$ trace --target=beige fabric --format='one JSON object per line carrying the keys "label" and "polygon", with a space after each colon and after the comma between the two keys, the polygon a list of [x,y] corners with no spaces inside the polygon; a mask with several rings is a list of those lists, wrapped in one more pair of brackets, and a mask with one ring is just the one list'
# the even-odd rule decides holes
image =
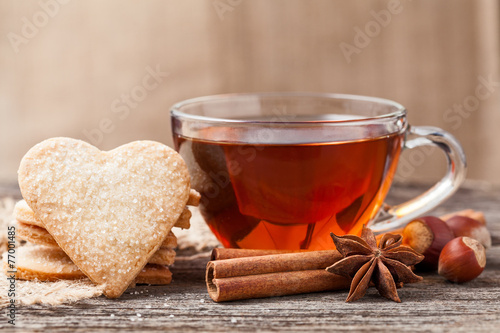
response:
{"label": "beige fabric", "polygon": [[[16,291],[17,295],[16,300],[17,305],[27,305],[38,304],[57,305],[65,303],[72,303],[83,299],[95,297],[102,295],[102,289],[98,286],[94,285],[91,281],[87,279],[81,280],[62,280],[55,282],[24,281],[20,280],[16,281]],[[9,303],[9,299],[6,292],[9,286],[7,278],[3,270],[0,270],[0,289],[2,292],[0,295],[0,308],[6,307]]]}
{"label": "beige fabric", "polygon": [[[136,139],[149,138],[170,143],[167,108],[174,103],[186,98],[210,94],[247,91],[303,90],[361,94],[393,99],[408,107],[412,124],[445,127],[461,140],[470,159],[469,178],[500,182],[500,174],[496,169],[500,162],[500,146],[498,140],[500,89],[464,117],[458,128],[444,118],[446,110],[474,95],[479,76],[492,76],[499,82],[499,9],[497,0],[441,0],[401,1],[401,10],[383,27],[347,62],[339,46],[343,42],[353,45],[357,29],[377,29],[374,14],[387,9],[390,0],[286,0],[216,1],[184,0],[131,2],[87,0],[74,7],[71,2],[61,6],[58,13],[14,51],[8,39],[9,32],[21,36],[24,17],[33,22],[32,16],[43,11],[38,0],[0,1],[0,30],[2,51],[0,65],[0,116],[2,127],[0,134],[0,179],[15,180],[17,167],[22,156],[34,143],[58,133],[87,140],[90,131],[102,128],[100,135],[94,134],[99,148],[108,149]],[[121,98],[122,94],[130,95],[138,91],[149,71],[157,70],[165,74],[150,84],[158,84],[128,108]],[[408,175],[417,179],[434,179],[442,174],[436,154],[425,158],[425,162]],[[217,10],[213,3],[229,5]]]}

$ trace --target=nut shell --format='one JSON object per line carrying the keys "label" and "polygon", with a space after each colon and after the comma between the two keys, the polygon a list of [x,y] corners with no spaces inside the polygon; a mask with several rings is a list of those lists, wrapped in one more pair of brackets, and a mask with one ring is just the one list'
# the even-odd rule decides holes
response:
{"label": "nut shell", "polygon": [[440,216],[441,219],[446,222],[450,218],[458,215],[459,216],[464,216],[475,219],[484,225],[486,225],[486,219],[483,212],[470,209],[466,209],[466,210],[459,211],[447,214]]}
{"label": "nut shell", "polygon": [[448,243],[443,249],[439,258],[439,266],[438,273],[451,282],[461,283],[473,280],[481,274],[486,264],[486,255],[485,250],[481,243],[474,239],[467,237],[457,237]]}
{"label": "nut shell", "polygon": [[465,216],[456,215],[445,221],[453,232],[456,237],[466,236],[477,240],[486,248],[491,247],[491,236],[485,224],[478,220]]}
{"label": "nut shell", "polygon": [[444,221],[437,217],[431,216],[425,216],[412,221],[403,229],[403,243],[411,247],[416,251],[425,256],[424,260],[415,267],[421,271],[435,271],[438,267],[439,258],[441,251],[448,242],[452,240],[455,236],[449,226]]}

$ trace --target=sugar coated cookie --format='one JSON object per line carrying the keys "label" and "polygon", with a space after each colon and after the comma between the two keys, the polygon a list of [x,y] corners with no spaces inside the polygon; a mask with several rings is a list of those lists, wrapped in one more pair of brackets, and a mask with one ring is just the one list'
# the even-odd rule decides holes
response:
{"label": "sugar coated cookie", "polygon": [[[29,207],[25,200],[20,200],[15,204],[14,211],[13,215],[16,220],[25,224],[38,226],[40,227],[44,227],[43,223],[35,217],[33,210]],[[190,219],[192,215],[191,211],[186,207],[185,207],[179,218],[176,222],[174,226],[179,228],[186,229],[190,229]],[[199,193],[194,190],[191,190],[188,202],[192,201],[192,203],[199,203],[199,198],[197,199],[200,195]]]}
{"label": "sugar coated cookie", "polygon": [[[28,241],[34,244],[42,245],[47,246],[54,246],[59,247],[53,237],[44,228],[33,225],[29,225],[18,221],[15,223],[16,231],[16,236],[23,240]],[[177,247],[177,239],[171,230],[161,245],[160,249],[164,248],[169,249],[173,249]]]}
{"label": "sugar coated cookie", "polygon": [[102,151],[83,141],[67,138],[53,138],[42,142],[33,147],[22,159],[18,173],[21,192],[28,205],[57,243],[85,275],[98,285],[102,286],[105,295],[111,298],[119,297],[132,282],[161,245],[184,210],[190,195],[190,177],[185,163],[178,153],[163,144],[151,141],[138,141],[127,144],[110,151]]}

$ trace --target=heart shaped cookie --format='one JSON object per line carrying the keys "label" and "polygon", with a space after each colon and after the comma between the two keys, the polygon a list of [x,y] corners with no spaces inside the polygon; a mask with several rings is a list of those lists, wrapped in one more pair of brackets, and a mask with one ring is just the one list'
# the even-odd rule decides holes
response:
{"label": "heart shaped cookie", "polygon": [[83,141],[66,138],[53,138],[37,144],[22,159],[18,173],[20,189],[24,198],[46,229],[77,266],[95,283],[103,286],[105,295],[111,298],[119,297],[131,283],[162,243],[181,214],[188,200],[190,189],[190,178],[186,165],[178,153],[163,144],[150,141],[138,141],[127,144],[110,151],[102,151]]}

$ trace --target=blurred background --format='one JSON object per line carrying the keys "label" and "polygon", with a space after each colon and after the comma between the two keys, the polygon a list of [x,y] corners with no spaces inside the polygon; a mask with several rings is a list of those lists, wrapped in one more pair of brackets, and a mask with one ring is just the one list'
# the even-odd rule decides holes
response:
{"label": "blurred background", "polygon": [[[150,139],[172,145],[168,108],[177,101],[197,96],[233,92],[282,91],[313,91],[358,94],[388,98],[407,106],[411,124],[437,126],[449,131],[460,140],[467,154],[469,165],[468,178],[500,185],[500,143],[499,6],[496,0],[341,1],[333,0],[159,0],[131,1],[7,0],[0,2],[0,162],[0,183],[16,183],[18,163],[29,148],[43,139],[56,136],[68,136],[85,140],[103,149],[110,149],[133,140]],[[426,149],[404,153],[396,180],[403,182],[434,182],[444,173],[444,156]]]}

